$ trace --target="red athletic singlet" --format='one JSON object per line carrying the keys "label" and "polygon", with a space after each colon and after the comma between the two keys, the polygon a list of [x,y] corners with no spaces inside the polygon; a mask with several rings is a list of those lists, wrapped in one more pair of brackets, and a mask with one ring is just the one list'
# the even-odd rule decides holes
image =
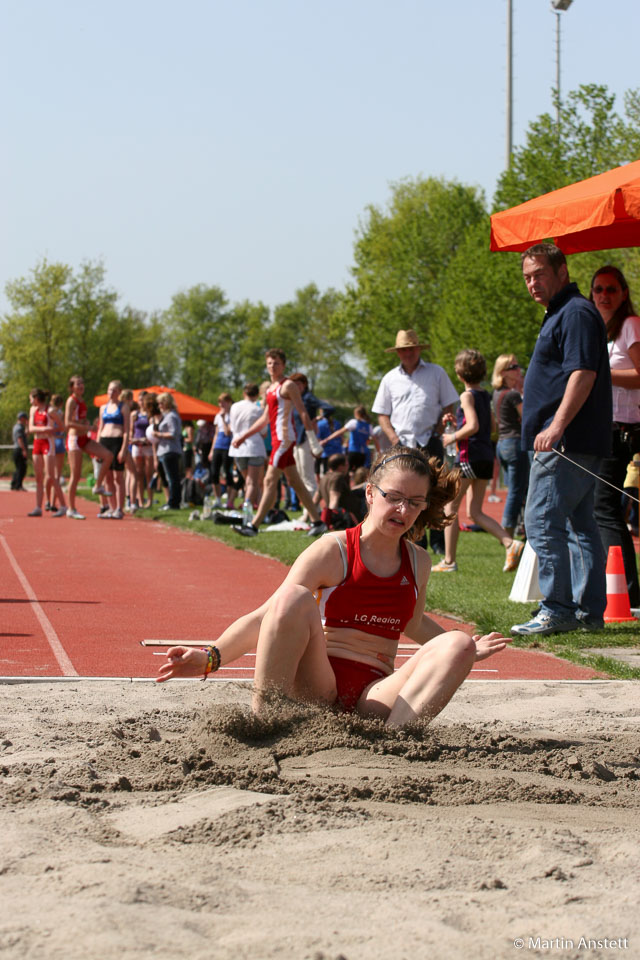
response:
{"label": "red athletic singlet", "polygon": [[[49,437],[44,436],[37,434],[34,439],[32,451],[33,454],[48,455],[50,450]],[[43,411],[37,410],[34,414],[33,421],[35,426],[44,427],[49,426],[49,419],[47,411]]]}
{"label": "red athletic singlet", "polygon": [[280,394],[284,379],[266,392],[266,398],[269,412],[272,446],[272,450],[270,458],[270,463],[277,467],[283,468],[294,463],[293,450],[295,443],[295,429],[293,419],[293,404]]}
{"label": "red athletic singlet", "polygon": [[[89,434],[77,434],[73,428],[67,433],[66,446],[68,451],[79,450],[83,449],[88,443],[90,439]],[[76,409],[74,419],[80,421],[86,420],[87,412],[87,406],[85,402],[74,397],[76,404]]]}
{"label": "red athletic singlet", "polygon": [[319,608],[323,622],[327,627],[356,629],[367,633],[396,641],[413,615],[418,591],[407,544],[401,539],[401,562],[399,570],[391,577],[381,578],[370,572],[361,560],[360,541],[361,525],[346,530],[347,560],[347,575],[340,585],[318,591]]}

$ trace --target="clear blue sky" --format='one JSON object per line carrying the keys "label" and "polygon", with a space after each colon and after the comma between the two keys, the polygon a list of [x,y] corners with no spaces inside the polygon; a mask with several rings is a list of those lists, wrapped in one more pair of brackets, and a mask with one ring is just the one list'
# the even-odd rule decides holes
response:
{"label": "clear blue sky", "polygon": [[[0,0],[0,63],[2,118],[0,284],[26,274],[43,257],[77,266],[85,259],[104,261],[108,282],[121,294],[120,304],[148,311],[167,308],[174,293],[197,283],[220,285],[232,302],[246,298],[275,306],[309,282],[341,288],[349,279],[354,233],[367,203],[386,204],[390,183],[407,176],[434,175],[480,185],[490,199],[505,161],[506,0],[129,0]],[[640,0],[576,0],[563,16],[562,85],[564,93],[586,82],[606,83],[617,94],[620,111],[623,91],[640,85],[636,52],[640,23]],[[548,0],[514,0],[514,144],[521,143],[529,121],[551,107],[551,88],[555,82],[555,19]]]}

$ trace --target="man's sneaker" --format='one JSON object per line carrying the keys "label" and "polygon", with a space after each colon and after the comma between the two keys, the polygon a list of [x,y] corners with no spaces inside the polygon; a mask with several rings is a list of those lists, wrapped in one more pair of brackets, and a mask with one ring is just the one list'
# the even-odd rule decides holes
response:
{"label": "man's sneaker", "polygon": [[503,567],[503,572],[507,572],[515,570],[518,567],[524,547],[524,543],[522,541],[512,540],[512,542],[506,550],[506,556],[505,563]]}
{"label": "man's sneaker", "polygon": [[79,513],[76,509],[68,508],[65,515],[69,518],[80,520],[84,520],[85,516]]}
{"label": "man's sneaker", "polygon": [[41,517],[43,513],[42,509],[40,507],[36,506],[32,511],[28,513],[29,518],[30,517]]}
{"label": "man's sneaker", "polygon": [[95,485],[92,491],[94,495],[99,495],[109,497],[113,495],[113,491],[107,489],[102,486]]}
{"label": "man's sneaker", "polygon": [[432,567],[432,572],[458,572],[457,564],[455,561],[450,563],[443,559],[437,564]]}
{"label": "man's sneaker", "polygon": [[501,498],[494,494],[492,494],[488,496],[488,502],[493,503],[497,503],[501,502]]}
{"label": "man's sneaker", "polygon": [[114,519],[123,519],[124,515],[122,510],[118,508],[111,513],[111,517]]}
{"label": "man's sneaker", "polygon": [[309,530],[307,534],[310,537],[315,537],[328,532],[328,527],[323,521],[319,520],[312,523]]}
{"label": "man's sneaker", "polygon": [[50,502],[47,502],[45,506],[45,511],[49,512],[55,509],[51,504]]}
{"label": "man's sneaker", "polygon": [[254,537],[258,535],[258,529],[251,523],[249,524],[236,525],[232,526],[232,530],[241,535],[247,537]]}
{"label": "man's sneaker", "polygon": [[589,632],[596,632],[605,629],[605,621],[601,618],[577,618],[579,626],[579,628]]}
{"label": "man's sneaker", "polygon": [[67,511],[65,507],[61,506],[56,510],[52,513],[53,518],[66,516]]}
{"label": "man's sneaker", "polygon": [[576,618],[566,621],[555,618],[544,612],[540,612],[536,617],[525,623],[512,626],[511,631],[512,634],[523,636],[538,635],[547,635],[555,633],[574,631],[580,629],[580,623]]}
{"label": "man's sneaker", "polygon": [[101,509],[98,515],[97,514],[97,519],[110,519],[112,516],[112,510],[108,509]]}

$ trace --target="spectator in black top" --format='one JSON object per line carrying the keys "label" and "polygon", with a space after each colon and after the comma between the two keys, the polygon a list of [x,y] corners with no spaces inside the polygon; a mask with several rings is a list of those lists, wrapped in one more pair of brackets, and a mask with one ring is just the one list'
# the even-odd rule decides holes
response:
{"label": "spectator in black top", "polygon": [[23,482],[27,469],[28,451],[26,436],[26,428],[28,421],[28,415],[24,412],[20,412],[13,427],[12,433],[13,449],[12,453],[15,469],[11,482],[11,490],[24,491]]}
{"label": "spectator in black top", "polygon": [[525,502],[528,485],[529,469],[529,458],[527,452],[522,450],[521,441],[522,386],[523,382],[522,370],[514,354],[502,354],[495,362],[492,378],[493,394],[493,409],[498,428],[497,454],[503,470],[508,492],[502,519],[502,526],[509,535],[513,536],[520,514]]}

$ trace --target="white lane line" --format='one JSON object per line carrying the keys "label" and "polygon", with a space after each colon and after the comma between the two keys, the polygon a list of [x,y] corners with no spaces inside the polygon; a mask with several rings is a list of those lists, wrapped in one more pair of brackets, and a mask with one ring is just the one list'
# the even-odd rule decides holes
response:
{"label": "white lane line", "polygon": [[0,540],[11,565],[25,593],[32,604],[32,608],[39,621],[63,676],[68,677],[77,677],[78,675],[61,642],[54,628],[41,606],[34,591],[14,556],[4,536],[0,533]]}

